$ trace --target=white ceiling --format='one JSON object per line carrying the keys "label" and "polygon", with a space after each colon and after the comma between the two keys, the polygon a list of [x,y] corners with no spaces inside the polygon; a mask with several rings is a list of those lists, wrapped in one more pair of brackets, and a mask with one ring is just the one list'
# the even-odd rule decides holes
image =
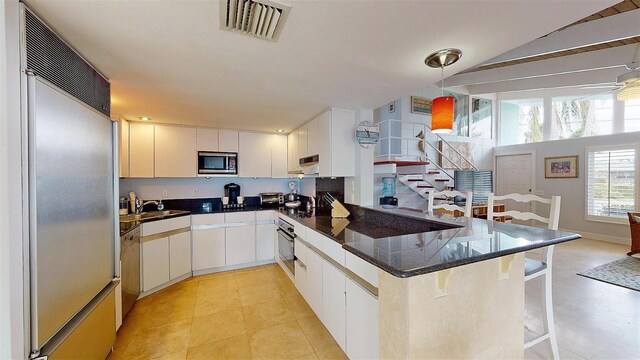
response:
{"label": "white ceiling", "polygon": [[438,81],[441,72],[426,67],[422,61],[428,53],[445,47],[458,47],[464,52],[463,59],[446,71],[450,75],[480,63],[611,5],[615,0],[583,1],[290,1],[292,8],[279,41],[275,43],[219,30],[219,4],[215,1],[129,1],[27,0],[27,4],[112,81],[112,113],[131,120],[146,114],[158,122],[271,131],[280,128],[290,130],[328,107],[349,108],[375,108]]}

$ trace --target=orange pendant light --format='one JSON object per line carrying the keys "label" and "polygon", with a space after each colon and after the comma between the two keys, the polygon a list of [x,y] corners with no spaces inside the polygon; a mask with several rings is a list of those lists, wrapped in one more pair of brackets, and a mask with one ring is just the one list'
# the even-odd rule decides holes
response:
{"label": "orange pendant light", "polygon": [[432,116],[431,131],[435,133],[448,133],[453,130],[454,120],[454,109],[455,99],[451,96],[444,96],[443,92],[444,76],[444,67],[453,64],[461,58],[462,52],[458,49],[443,49],[430,54],[425,60],[426,65],[433,68],[440,68],[442,73],[441,86],[442,92],[442,96],[432,100]]}
{"label": "orange pendant light", "polygon": [[448,133],[453,130],[454,108],[455,99],[451,96],[444,96],[433,99],[432,104],[432,114],[431,131],[435,133]]}

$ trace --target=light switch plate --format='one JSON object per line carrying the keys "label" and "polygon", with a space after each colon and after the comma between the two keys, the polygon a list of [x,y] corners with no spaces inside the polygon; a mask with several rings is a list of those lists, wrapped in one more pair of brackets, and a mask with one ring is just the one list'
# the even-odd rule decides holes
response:
{"label": "light switch plate", "polygon": [[168,196],[168,190],[164,189],[162,191],[162,196],[163,198],[167,198]]}

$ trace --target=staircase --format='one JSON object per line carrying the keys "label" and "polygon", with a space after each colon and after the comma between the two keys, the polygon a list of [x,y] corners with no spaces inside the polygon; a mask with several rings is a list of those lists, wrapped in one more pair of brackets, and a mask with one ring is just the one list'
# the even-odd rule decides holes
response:
{"label": "staircase", "polygon": [[[376,148],[375,173],[380,175],[389,174],[395,174],[399,182],[423,198],[428,199],[430,192],[454,189],[454,170],[478,170],[476,166],[440,135],[434,133],[424,124],[403,122],[396,120],[387,120],[380,123],[381,138]],[[438,157],[443,162],[448,161],[454,169],[445,169],[438,165]],[[455,160],[445,154],[454,154]],[[423,142],[421,147],[424,151],[419,150],[419,142]],[[421,138],[413,136],[423,133]],[[404,136],[389,136],[395,134]],[[401,127],[400,132],[397,127]]]}

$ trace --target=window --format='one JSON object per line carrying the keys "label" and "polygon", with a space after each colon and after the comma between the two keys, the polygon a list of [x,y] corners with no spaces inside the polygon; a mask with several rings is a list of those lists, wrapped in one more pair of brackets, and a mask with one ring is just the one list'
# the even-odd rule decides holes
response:
{"label": "window", "polygon": [[499,143],[501,145],[520,144],[543,141],[544,106],[542,99],[526,99],[522,100],[500,101],[500,120]]}
{"label": "window", "polygon": [[635,211],[637,197],[636,190],[636,145],[626,145],[628,146],[607,147],[587,148],[587,175],[586,214],[588,220],[600,220],[616,222],[625,222],[627,212]]}
{"label": "window", "polygon": [[455,98],[454,107],[454,128],[450,135],[465,136],[469,136],[469,96],[467,95],[449,91],[444,90],[444,96],[451,96]]}
{"label": "window", "polygon": [[627,132],[640,131],[640,98],[635,100],[628,100],[624,102],[624,131]]}
{"label": "window", "polygon": [[583,97],[561,97],[552,99],[551,140],[577,138],[591,136],[611,134],[613,126],[613,98],[611,94],[606,95]]}
{"label": "window", "polygon": [[470,137],[491,138],[492,136],[492,100],[477,98],[472,98],[472,110],[470,133]]}

